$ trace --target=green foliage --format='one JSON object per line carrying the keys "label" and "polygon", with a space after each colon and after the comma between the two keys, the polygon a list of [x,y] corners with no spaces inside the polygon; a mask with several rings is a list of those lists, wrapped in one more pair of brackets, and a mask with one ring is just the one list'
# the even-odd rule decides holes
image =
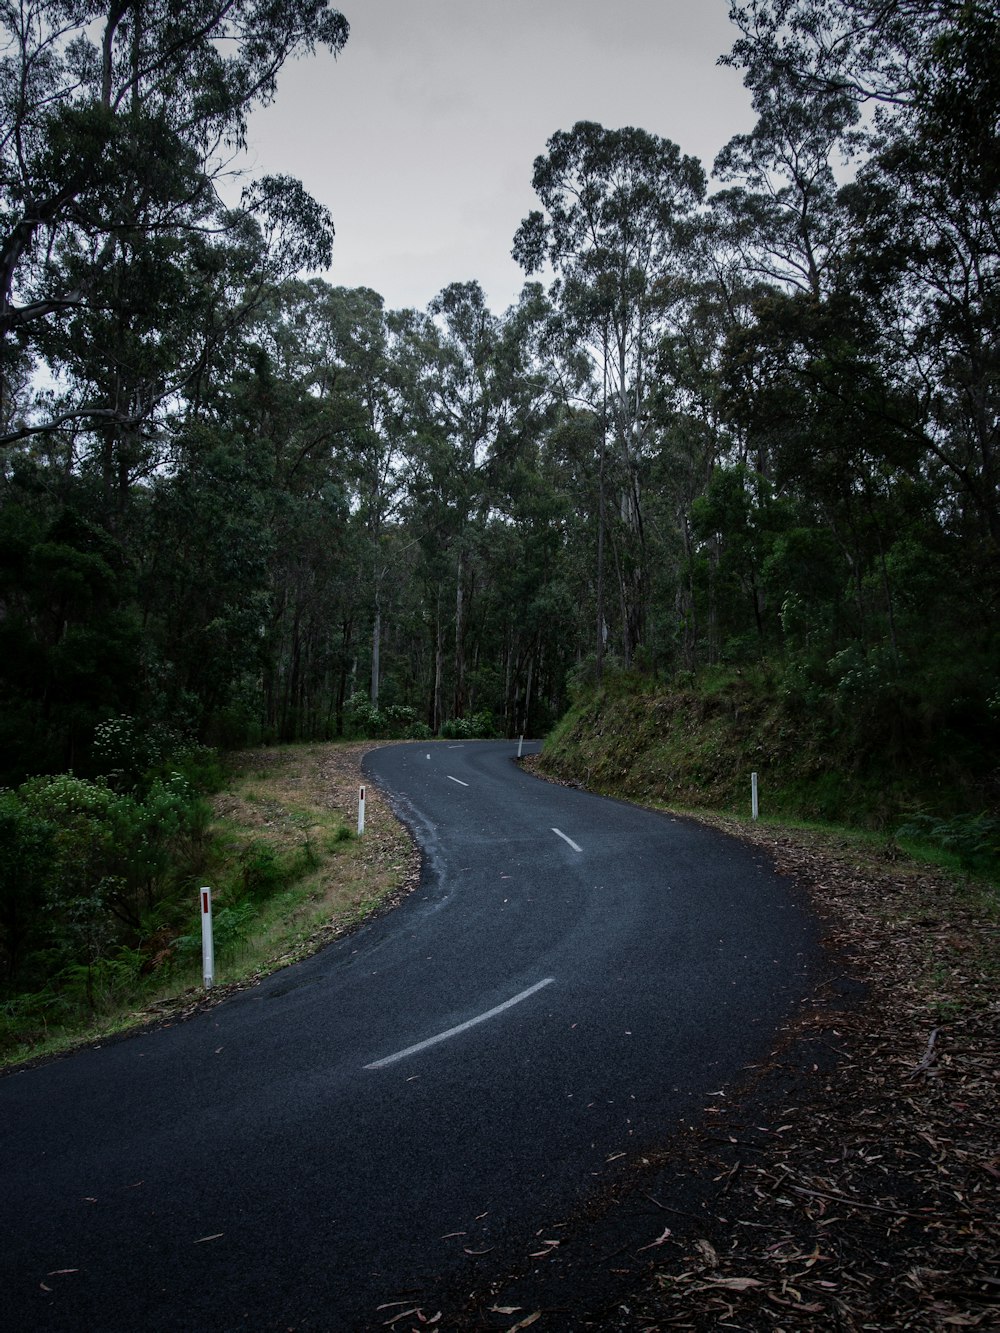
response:
{"label": "green foliage", "polygon": [[382,709],[373,706],[367,695],[357,692],[346,701],[345,712],[351,734],[365,738],[420,739],[430,738],[433,733],[425,723],[418,721],[415,708],[402,704],[390,704]]}
{"label": "green foliage", "polygon": [[63,968],[55,979],[55,983],[71,1006],[82,1008],[95,1015],[108,1012],[134,992],[146,959],[140,950],[118,945],[106,956],[98,954],[88,957],[86,962],[73,963]]}
{"label": "green foliage", "polygon": [[145,921],[171,892],[176,876],[197,859],[207,819],[206,806],[183,777],[175,773],[164,779],[154,779],[143,796],[117,792],[107,785],[64,774],[32,779],[15,792],[0,792],[0,945],[9,984],[63,972],[66,967],[83,966],[93,982],[94,968],[141,940]]}
{"label": "green foliage", "polygon": [[[546,740],[542,763],[549,772],[613,793],[683,806],[749,811],[750,772],[759,773],[762,809],[767,815],[852,824],[877,829],[896,828],[904,810],[932,804],[952,811],[937,822],[958,818],[951,833],[957,840],[965,826],[960,811],[990,795],[992,777],[988,761],[929,760],[930,741],[919,728],[911,702],[865,674],[850,683],[850,704],[825,685],[814,688],[772,662],[751,668],[722,666],[664,685],[618,678],[613,687],[581,691],[574,706]],[[972,823],[969,838],[994,836],[997,822],[992,814]],[[875,707],[868,692],[874,687],[881,702]]]}
{"label": "green foliage", "polygon": [[4,703],[0,724],[0,780],[16,784],[28,774],[63,767],[70,751],[86,752],[93,726],[109,712],[129,707],[135,702],[139,675],[139,632],[130,604],[133,587],[122,545],[73,506],[41,504],[35,490],[41,478],[26,467],[0,497],[0,592],[7,610],[0,623],[0,696]]}
{"label": "green foliage", "polygon": [[[168,755],[159,776],[164,776],[164,769],[168,770],[167,775],[179,776],[194,792],[208,794],[221,790],[226,780],[226,769],[222,758],[215,748],[188,742],[177,750]],[[207,816],[207,806],[200,802],[195,811]]]}
{"label": "green foliage", "polygon": [[859,717],[863,724],[870,723],[876,715],[892,703],[897,691],[898,679],[897,664],[887,646],[879,645],[867,652],[860,644],[853,643],[836,654],[827,664],[839,706],[846,717]]}
{"label": "green foliage", "polygon": [[53,854],[54,824],[39,818],[27,809],[14,792],[0,790],[0,928],[7,981],[11,982],[18,973],[24,956],[44,935],[39,909],[44,895]]}
{"label": "green foliage", "polygon": [[247,944],[256,915],[256,909],[251,902],[237,902],[222,907],[213,916],[213,935],[221,956],[245,949]]}
{"label": "green foliage", "polygon": [[[599,684],[596,655],[590,654],[577,663],[567,674],[566,684],[567,694],[571,704],[575,706],[583,701]],[[606,664],[602,664],[602,673],[607,670]]]}
{"label": "green foliage", "polygon": [[6,1052],[21,1043],[30,1046],[44,1041],[50,1031],[72,1017],[73,1011],[67,995],[56,987],[54,982],[38,990],[14,995],[0,1001],[0,1052]]}
{"label": "green foliage", "polygon": [[357,692],[346,701],[345,710],[352,733],[360,736],[378,738],[388,735],[389,727],[389,718],[371,703],[367,695]]}
{"label": "green foliage", "polygon": [[417,725],[416,711],[410,706],[399,704],[391,704],[385,710],[384,714],[389,732],[392,736],[412,736],[413,730]]}
{"label": "green foliage", "polygon": [[441,729],[441,736],[448,739],[468,739],[493,737],[497,734],[495,720],[490,712],[480,712],[466,718],[452,718],[445,722]]}
{"label": "green foliage", "polygon": [[93,732],[94,769],[112,786],[121,791],[128,791],[140,785],[147,776],[168,761],[177,764],[187,759],[192,747],[186,745],[179,734],[163,722],[153,721],[143,723],[131,715],[125,714],[99,722]]}
{"label": "green foliage", "polygon": [[[347,735],[380,739],[539,734],[573,704],[558,737],[602,780],[736,804],[745,768],[770,769],[769,801],[817,815],[889,822],[914,805],[951,817],[996,800],[989,783],[1000,738],[1000,465],[995,424],[1000,414],[996,17],[990,6],[766,0],[731,7],[738,37],[728,61],[744,73],[757,121],[721,151],[710,201],[701,164],[646,130],[582,122],[553,134],[533,169],[539,207],[518,228],[513,250],[526,271],[554,270],[500,317],[475,281],[449,283],[424,312],[387,310],[379,293],[287,276],[328,257],[330,218],[288,177],[252,182],[236,207],[221,208],[205,143],[239,143],[252,105],[271,96],[283,61],[320,43],[341,48],[347,23],[317,0],[269,6],[144,3],[140,34],[120,6],[104,17],[42,0],[28,25],[2,14],[0,201],[0,777],[0,823],[0,967],[9,987],[49,984],[58,973],[93,1005],[146,931],[180,931],[172,891],[204,854],[205,792],[225,778],[215,748]],[[246,848],[225,902],[267,903],[317,855],[307,835],[294,857],[263,844]],[[858,104],[875,96],[880,114],[862,120]]]}
{"label": "green foliage", "polygon": [[264,841],[256,841],[251,843],[240,852],[239,861],[243,894],[250,899],[270,896],[283,883],[284,873],[276,851]]}
{"label": "green foliage", "polygon": [[997,877],[1000,873],[1000,818],[982,811],[977,815],[961,814],[948,818],[919,814],[912,815],[896,831],[896,838],[921,845],[940,848],[955,856],[961,865],[968,870]]}
{"label": "green foliage", "polygon": [[[250,900],[238,900],[213,910],[213,946],[218,959],[237,956],[246,949],[258,912],[256,905]],[[178,962],[191,964],[201,958],[203,944],[200,926],[196,920],[196,929],[175,938],[172,943]]]}

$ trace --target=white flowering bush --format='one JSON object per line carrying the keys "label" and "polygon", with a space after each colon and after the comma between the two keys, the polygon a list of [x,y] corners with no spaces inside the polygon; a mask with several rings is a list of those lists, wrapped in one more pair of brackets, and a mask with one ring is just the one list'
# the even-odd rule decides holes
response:
{"label": "white flowering bush", "polygon": [[175,731],[161,723],[145,724],[127,713],[99,722],[94,730],[93,745],[94,759],[99,772],[114,785],[123,789],[136,785],[147,773],[185,748],[183,738]]}

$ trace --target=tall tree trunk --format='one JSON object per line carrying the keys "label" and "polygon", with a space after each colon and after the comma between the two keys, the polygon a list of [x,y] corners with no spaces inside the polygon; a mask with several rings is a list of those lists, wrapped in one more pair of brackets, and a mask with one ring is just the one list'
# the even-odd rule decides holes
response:
{"label": "tall tree trunk", "polygon": [[376,594],[372,640],[371,682],[370,695],[372,707],[377,710],[379,703],[380,669],[381,612],[379,594]]}
{"label": "tall tree trunk", "polygon": [[288,741],[294,738],[292,733],[294,726],[293,718],[299,687],[299,677],[301,662],[300,621],[300,609],[296,607],[293,623],[289,671],[286,679],[283,696],[279,737],[282,741]]}
{"label": "tall tree trunk", "polygon": [[605,609],[604,602],[605,580],[605,533],[606,523],[605,490],[606,432],[606,419],[602,424],[599,466],[598,519],[596,610],[597,623],[596,630],[595,674],[597,685],[601,684],[603,678],[605,639]]}
{"label": "tall tree trunk", "polygon": [[508,626],[505,645],[504,660],[504,729],[509,734],[513,734],[516,730],[516,700],[512,692],[513,686],[514,637],[512,626]]}
{"label": "tall tree trunk", "polygon": [[477,637],[473,653],[473,662],[472,667],[473,679],[473,683],[468,692],[468,710],[471,716],[475,714],[476,706],[476,689],[475,682],[479,666],[480,654],[480,643]]}
{"label": "tall tree trunk", "polygon": [[634,664],[636,651],[644,641],[647,587],[645,536],[640,505],[637,469],[626,446],[625,450],[628,481],[627,487],[622,496],[622,514],[625,531],[625,543],[616,547],[616,555],[622,604],[624,665],[628,668]]}
{"label": "tall tree trunk", "polygon": [[529,722],[532,692],[534,660],[534,647],[533,645],[529,655],[525,693],[524,712],[522,728],[522,734],[528,734],[529,730]]}
{"label": "tall tree trunk", "polygon": [[680,522],[685,555],[686,577],[683,582],[678,582],[675,604],[677,613],[683,627],[683,633],[681,649],[681,660],[685,670],[693,671],[696,663],[698,628],[696,591],[694,581],[693,553],[688,513],[682,513]]}
{"label": "tall tree trunk", "polygon": [[433,734],[438,734],[442,724],[443,648],[443,631],[441,611],[441,591],[439,586],[437,595],[436,614],[435,659],[433,692],[431,714],[431,723]]}
{"label": "tall tree trunk", "polygon": [[456,590],[454,675],[453,708],[453,716],[459,718],[464,715],[465,699],[464,677],[465,671],[464,652],[464,553],[460,546],[458,556]]}
{"label": "tall tree trunk", "polygon": [[353,622],[349,618],[342,621],[342,635],[340,665],[336,704],[336,733],[338,737],[342,737],[344,733],[344,714],[347,688],[351,641],[353,629]]}

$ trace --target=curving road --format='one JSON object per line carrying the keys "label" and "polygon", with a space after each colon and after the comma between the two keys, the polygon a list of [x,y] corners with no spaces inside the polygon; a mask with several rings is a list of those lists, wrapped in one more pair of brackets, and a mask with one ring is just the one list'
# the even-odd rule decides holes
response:
{"label": "curving road", "polygon": [[748,1061],[765,1052],[775,1028],[810,986],[818,954],[816,930],[789,887],[745,845],[686,822],[538,781],[515,766],[510,742],[391,746],[368,756],[368,773],[391,797],[425,849],[422,884],[399,909],[307,960],[190,1021],[0,1079],[0,1325],[14,1330],[242,1329],[354,1330],[380,1326],[410,1303],[431,1313],[443,1288],[504,1269],[662,1137]]}

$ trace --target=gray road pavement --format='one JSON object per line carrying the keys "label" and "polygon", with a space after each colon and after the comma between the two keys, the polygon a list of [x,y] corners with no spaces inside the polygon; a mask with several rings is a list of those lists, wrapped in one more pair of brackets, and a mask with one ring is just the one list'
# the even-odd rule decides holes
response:
{"label": "gray road pavement", "polygon": [[747,846],[690,823],[542,782],[517,768],[508,742],[390,746],[368,756],[369,776],[388,791],[426,849],[423,882],[401,907],[315,957],[189,1021],[0,1079],[0,1327],[20,1330],[247,1329],[349,1330],[379,1327],[408,1301],[432,1311],[440,1291],[516,1261],[686,1116],[694,1116],[734,1072],[766,1050],[772,1032],[810,986],[817,952],[816,929],[791,889]]}

